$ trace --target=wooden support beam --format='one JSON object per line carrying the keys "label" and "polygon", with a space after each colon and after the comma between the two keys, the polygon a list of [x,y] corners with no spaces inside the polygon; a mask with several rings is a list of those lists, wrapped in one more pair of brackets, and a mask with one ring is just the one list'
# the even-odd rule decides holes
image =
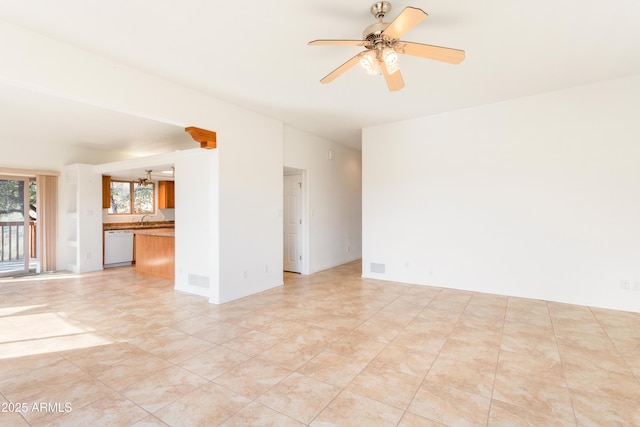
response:
{"label": "wooden support beam", "polygon": [[201,144],[201,148],[210,149],[214,149],[217,147],[216,140],[216,132],[210,131],[203,129],[195,127],[188,127],[184,130],[190,134],[193,139]]}

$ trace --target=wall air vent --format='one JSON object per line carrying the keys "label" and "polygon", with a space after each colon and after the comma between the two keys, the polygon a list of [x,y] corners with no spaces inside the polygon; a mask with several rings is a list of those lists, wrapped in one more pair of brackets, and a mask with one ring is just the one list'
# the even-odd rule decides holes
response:
{"label": "wall air vent", "polygon": [[385,274],[385,264],[377,263],[371,263],[370,266],[370,272],[373,273]]}
{"label": "wall air vent", "polygon": [[209,278],[206,276],[201,276],[193,274],[188,274],[188,284],[192,286],[203,288],[209,288]]}

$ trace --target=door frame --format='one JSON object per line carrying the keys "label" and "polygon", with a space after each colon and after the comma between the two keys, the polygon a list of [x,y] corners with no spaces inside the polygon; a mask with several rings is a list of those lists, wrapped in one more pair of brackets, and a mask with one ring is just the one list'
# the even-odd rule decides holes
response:
{"label": "door frame", "polygon": [[0,277],[6,276],[10,276],[18,274],[28,274],[30,270],[31,255],[30,252],[30,221],[29,217],[30,199],[30,176],[21,176],[0,174],[0,179],[10,181],[22,181],[24,186],[23,205],[23,258],[24,264],[22,270],[11,271],[6,273],[0,273]]}
{"label": "door frame", "polygon": [[[301,245],[302,263],[301,274],[308,275],[310,270],[310,258],[309,235],[309,226],[310,222],[307,171],[303,169],[294,168],[285,166],[283,169],[283,176],[290,175],[301,175],[302,185],[301,197],[302,199],[302,210],[301,214],[302,220],[302,228]],[[284,267],[284,258],[281,263]],[[284,220],[284,210],[282,216]],[[283,195],[284,193],[284,184],[283,186]]]}

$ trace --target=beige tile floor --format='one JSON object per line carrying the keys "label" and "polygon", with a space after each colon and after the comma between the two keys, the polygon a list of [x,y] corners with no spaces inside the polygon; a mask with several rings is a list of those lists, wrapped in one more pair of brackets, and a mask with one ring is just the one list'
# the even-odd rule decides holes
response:
{"label": "beige tile floor", "polygon": [[77,276],[52,275],[0,281],[0,425],[123,426],[216,426],[327,426],[331,425],[392,426],[488,425],[493,426],[623,426],[640,425],[640,314],[571,305],[362,279],[358,262],[309,276],[285,274],[285,286],[221,306],[211,305],[203,298],[173,291],[169,282],[137,276],[130,267]]}

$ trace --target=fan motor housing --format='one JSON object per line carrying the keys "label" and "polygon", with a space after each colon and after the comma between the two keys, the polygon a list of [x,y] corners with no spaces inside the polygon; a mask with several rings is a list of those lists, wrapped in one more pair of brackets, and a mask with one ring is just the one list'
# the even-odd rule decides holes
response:
{"label": "fan motor housing", "polygon": [[389,23],[383,21],[385,15],[391,11],[392,5],[387,1],[378,1],[371,6],[370,11],[373,16],[379,21],[365,28],[362,38],[369,43],[371,47],[379,46],[385,42],[382,33],[388,27]]}
{"label": "fan motor housing", "polygon": [[365,28],[363,32],[363,40],[374,42],[377,38],[381,38],[383,32],[389,24],[385,22],[378,22],[373,24],[372,24]]}
{"label": "fan motor housing", "polygon": [[390,2],[386,1],[378,1],[371,6],[370,11],[372,15],[378,19],[381,17],[384,17],[387,13],[391,11],[392,6],[391,6]]}

